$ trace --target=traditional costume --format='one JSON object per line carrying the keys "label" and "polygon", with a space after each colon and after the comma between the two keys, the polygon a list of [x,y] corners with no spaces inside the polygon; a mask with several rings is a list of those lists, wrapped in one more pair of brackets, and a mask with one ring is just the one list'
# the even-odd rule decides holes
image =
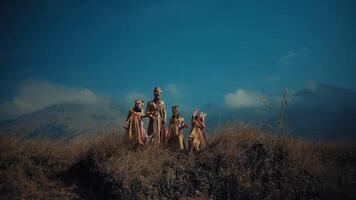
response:
{"label": "traditional costume", "polygon": [[143,122],[143,118],[147,116],[143,113],[143,109],[144,103],[142,100],[136,100],[135,103],[135,107],[132,109],[130,109],[126,120],[124,126],[127,132],[127,139],[130,144],[136,147],[145,145],[147,136],[144,127]]}
{"label": "traditional costume", "polygon": [[180,116],[179,111],[179,107],[177,106],[173,106],[172,109],[172,118],[170,119],[168,133],[168,147],[171,149],[175,150],[177,149],[182,150],[186,149],[186,146],[184,140],[184,136],[183,129],[188,127],[184,122],[184,118]]}
{"label": "traditional costume", "polygon": [[189,137],[189,149],[194,151],[198,151],[202,150],[206,147],[207,141],[207,140],[206,136],[204,132],[205,124],[205,118],[207,114],[202,112],[199,112],[196,108],[193,112],[191,121],[192,125],[192,128]]}
{"label": "traditional costume", "polygon": [[[153,93],[154,91],[154,100],[150,101],[147,106],[146,113],[150,116],[149,120],[148,131],[147,131],[149,143],[154,142],[158,143],[159,144],[166,136],[167,131],[166,130],[164,125],[166,121],[166,110],[164,101],[161,100],[161,97],[162,91],[159,87],[155,87]],[[162,138],[160,137],[163,136]]]}

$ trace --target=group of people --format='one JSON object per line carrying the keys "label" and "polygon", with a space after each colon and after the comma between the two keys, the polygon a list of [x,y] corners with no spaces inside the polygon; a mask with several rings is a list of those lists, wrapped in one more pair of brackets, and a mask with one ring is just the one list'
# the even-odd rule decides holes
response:
{"label": "group of people", "polygon": [[[172,107],[172,116],[169,121],[168,128],[166,128],[166,122],[167,116],[165,102],[161,99],[162,89],[156,86],[153,91],[154,99],[147,104],[146,110],[144,113],[144,101],[140,99],[135,100],[134,108],[130,109],[126,120],[124,126],[127,132],[127,139],[130,144],[135,147],[142,147],[151,144],[159,144],[160,146],[183,151],[184,150],[199,151],[205,148],[207,141],[206,135],[204,131],[205,127],[205,121],[206,113],[201,112],[197,109],[194,109],[191,119],[191,130],[189,135],[188,144],[185,141],[183,130],[188,127],[180,113],[180,109],[177,105]],[[145,129],[143,119],[148,117],[149,119],[147,134]]]}

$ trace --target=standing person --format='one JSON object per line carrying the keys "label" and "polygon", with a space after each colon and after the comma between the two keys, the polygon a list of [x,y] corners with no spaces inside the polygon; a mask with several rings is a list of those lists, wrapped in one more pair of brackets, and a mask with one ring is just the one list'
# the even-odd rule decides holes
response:
{"label": "standing person", "polygon": [[198,108],[197,110],[196,108],[193,112],[191,120],[192,126],[192,128],[189,137],[189,149],[193,151],[198,151],[202,150],[206,147],[207,141],[206,134],[205,136],[204,130],[206,126],[205,125],[205,118],[207,114],[203,112],[199,112]]}
{"label": "standing person", "polygon": [[161,100],[162,91],[160,87],[155,87],[153,91],[154,95],[154,99],[148,103],[146,111],[146,113],[150,115],[148,129],[148,141],[149,143],[154,142],[160,144],[161,142],[161,135],[165,136],[166,134],[165,126],[166,118],[166,110],[164,101]]}
{"label": "standing person", "polygon": [[169,124],[168,145],[171,149],[175,149],[184,150],[186,145],[185,146],[184,137],[183,129],[188,127],[184,122],[184,118],[182,117],[181,116],[179,112],[179,106],[173,106],[172,109],[172,117],[170,120]]}
{"label": "standing person", "polygon": [[133,146],[131,147],[141,147],[145,145],[147,136],[144,127],[143,122],[143,118],[148,116],[143,112],[144,102],[144,100],[135,100],[135,104],[133,109],[130,109],[126,120],[124,124],[124,128],[126,129],[127,133],[127,138],[128,142]]}

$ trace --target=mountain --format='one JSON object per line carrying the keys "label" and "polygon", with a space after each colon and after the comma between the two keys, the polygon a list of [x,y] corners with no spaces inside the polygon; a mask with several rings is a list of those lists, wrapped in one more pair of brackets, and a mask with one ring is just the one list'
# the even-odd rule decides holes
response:
{"label": "mountain", "polygon": [[55,139],[62,139],[67,140],[82,135],[91,135],[101,131],[112,131],[120,128],[123,118],[122,114],[114,104],[107,105],[89,104],[59,104],[50,106],[36,112],[24,115],[17,118],[1,122],[0,123],[0,135],[10,133],[19,134],[29,138],[36,137],[45,137]]}
{"label": "mountain", "polygon": [[290,103],[287,117],[288,123],[291,127],[293,134],[298,136],[315,138],[336,139],[356,138],[356,94],[354,91],[331,85],[325,84],[320,84],[310,89],[304,89],[295,93],[294,97]]}
{"label": "mountain", "polygon": [[[297,91],[289,101],[286,125],[289,134],[299,137],[315,139],[356,139],[356,93],[351,90],[327,84],[319,84],[312,88],[304,89]],[[125,116],[116,104],[103,105],[91,104],[60,104],[47,107],[39,111],[32,113],[10,120],[0,122],[0,135],[4,134],[13,133],[23,135],[27,137],[47,137],[55,139],[70,139],[79,136],[88,135],[92,135],[98,132],[109,132],[116,131],[120,129]],[[208,113],[206,120],[208,134],[214,132],[215,128],[231,123],[242,122],[251,123],[269,132],[273,131],[279,110],[279,102],[275,102],[275,106],[269,107],[264,106],[248,107],[237,109],[228,108],[222,104],[210,103],[203,106],[200,110]],[[187,122],[190,122],[190,113],[184,114]]]}
{"label": "mountain", "polygon": [[209,114],[207,118],[206,117],[206,122],[208,126],[208,132],[213,132],[215,128],[229,124],[234,123],[251,123],[254,125],[262,127],[267,125],[269,123],[273,123],[270,119],[275,119],[276,111],[269,108],[260,106],[240,108],[238,109],[234,109],[226,107],[226,106],[213,103],[209,103],[204,105],[201,110]]}
{"label": "mountain", "polygon": [[[351,90],[327,84],[319,84],[312,88],[303,89],[294,93],[293,97],[289,99],[286,122],[288,133],[294,136],[313,139],[351,139],[356,138],[356,93]],[[209,132],[220,125],[239,122],[244,122],[251,123],[269,132],[274,130],[275,123],[279,112],[279,102],[275,102],[271,108],[264,106],[249,107],[236,109],[228,108],[226,106],[210,103],[205,105],[201,110],[208,113],[207,122]]]}

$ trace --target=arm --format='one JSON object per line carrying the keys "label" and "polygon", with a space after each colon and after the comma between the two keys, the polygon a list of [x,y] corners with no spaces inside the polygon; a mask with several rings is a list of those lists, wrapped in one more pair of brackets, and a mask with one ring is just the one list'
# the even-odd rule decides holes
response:
{"label": "arm", "polygon": [[148,102],[146,109],[145,116],[146,117],[152,118],[154,116],[152,115],[153,113],[151,109],[151,102]]}
{"label": "arm", "polygon": [[132,112],[133,111],[129,110],[128,115],[124,123],[123,127],[126,129],[129,127],[129,123],[131,119],[132,121]]}
{"label": "arm", "polygon": [[162,117],[163,123],[165,123],[167,118],[166,110],[164,101],[162,104]]}
{"label": "arm", "polygon": [[129,110],[126,120],[127,121],[131,116],[132,111],[130,110]]}
{"label": "arm", "polygon": [[143,118],[149,117],[152,118],[153,116],[151,112],[147,112],[143,114],[142,117]]}
{"label": "arm", "polygon": [[150,113],[150,102],[148,102],[146,109],[146,115],[149,111]]}
{"label": "arm", "polygon": [[206,127],[204,122],[204,118],[199,118],[198,122],[200,127],[204,129]]}
{"label": "arm", "polygon": [[185,125],[184,118],[181,118],[181,121],[179,129],[181,130],[185,128],[188,128],[188,126],[186,123]]}

